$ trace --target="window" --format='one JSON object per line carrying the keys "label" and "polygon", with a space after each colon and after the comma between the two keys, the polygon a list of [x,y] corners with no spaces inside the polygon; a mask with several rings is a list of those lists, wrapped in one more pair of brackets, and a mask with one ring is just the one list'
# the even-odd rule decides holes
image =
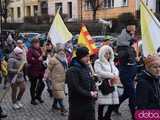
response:
{"label": "window", "polygon": [[14,17],[14,8],[10,8],[11,13],[11,17]]}
{"label": "window", "polygon": [[37,16],[38,14],[38,5],[34,5],[33,7],[34,11],[34,16]]}
{"label": "window", "polygon": [[21,11],[20,7],[17,7],[17,17],[20,18],[21,16]]}
{"label": "window", "polygon": [[72,18],[72,2],[68,2],[68,17],[71,18]]}
{"label": "window", "polygon": [[104,0],[104,7],[109,8],[113,8],[114,6],[114,0]]}
{"label": "window", "polygon": [[60,7],[60,9],[59,13],[62,14],[63,13],[62,4],[63,3],[55,3],[55,11],[57,11]]}
{"label": "window", "polygon": [[42,1],[44,2],[41,2],[41,13],[45,15],[46,14],[48,14],[48,3],[46,1]]}
{"label": "window", "polygon": [[123,0],[122,6],[128,6],[128,0]]}
{"label": "window", "polygon": [[89,0],[85,0],[85,6],[86,10],[88,10],[92,9],[91,4]]}
{"label": "window", "polygon": [[14,2],[14,0],[10,0],[10,3]]}

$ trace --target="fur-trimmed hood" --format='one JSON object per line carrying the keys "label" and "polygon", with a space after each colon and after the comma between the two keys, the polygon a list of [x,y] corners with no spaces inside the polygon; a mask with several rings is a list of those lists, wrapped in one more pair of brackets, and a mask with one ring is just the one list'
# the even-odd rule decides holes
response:
{"label": "fur-trimmed hood", "polygon": [[[103,62],[113,62],[114,60],[114,54],[113,50],[110,46],[106,45],[104,46],[102,46],[99,51],[98,56],[100,61]],[[109,61],[106,60],[105,56],[106,52],[110,52],[111,53],[111,57]]]}

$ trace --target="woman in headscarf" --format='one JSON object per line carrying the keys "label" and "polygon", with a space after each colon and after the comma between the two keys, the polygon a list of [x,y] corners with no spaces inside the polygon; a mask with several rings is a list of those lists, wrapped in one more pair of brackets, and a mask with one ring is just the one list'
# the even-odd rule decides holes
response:
{"label": "woman in headscarf", "polygon": [[[107,80],[110,82],[111,86],[115,87],[114,88],[114,91],[111,93],[110,93],[107,95],[102,94],[101,90],[99,90],[98,95],[98,120],[111,120],[111,114],[114,109],[114,105],[119,103],[117,87],[116,86],[119,81],[119,72],[115,65],[114,64],[114,54],[112,48],[110,46],[104,45],[106,46],[101,47],[99,51],[99,57],[95,62],[94,67],[95,71],[98,76],[102,81]],[[109,105],[107,112],[106,111],[104,118],[103,115],[105,105]]]}
{"label": "woman in headscarf", "polygon": [[138,76],[138,83],[136,89],[136,104],[139,110],[140,109],[160,109],[160,57],[157,55],[149,55],[145,60],[145,71],[142,72],[141,75]]}

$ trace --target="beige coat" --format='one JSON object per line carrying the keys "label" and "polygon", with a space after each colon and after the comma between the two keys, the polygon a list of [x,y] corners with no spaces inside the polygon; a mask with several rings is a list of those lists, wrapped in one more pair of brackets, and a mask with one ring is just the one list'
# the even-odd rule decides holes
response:
{"label": "beige coat", "polygon": [[56,57],[52,57],[49,62],[48,66],[48,70],[49,69],[52,82],[53,90],[53,94],[55,98],[59,99],[63,99],[65,96],[65,71],[63,66],[60,62]]}

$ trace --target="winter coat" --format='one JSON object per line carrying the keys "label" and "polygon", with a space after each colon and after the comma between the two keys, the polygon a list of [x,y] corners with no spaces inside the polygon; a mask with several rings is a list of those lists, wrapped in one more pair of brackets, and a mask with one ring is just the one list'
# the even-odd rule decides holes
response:
{"label": "winter coat", "polygon": [[[100,49],[99,53],[99,57],[95,62],[94,67],[95,71],[98,76],[102,81],[106,79],[111,79],[115,76],[113,75],[119,76],[119,72],[115,65],[114,64],[113,59],[114,61],[114,54],[112,48],[108,46],[102,46],[104,47]],[[98,94],[99,92],[98,97],[98,104],[110,104],[112,100],[112,99],[110,96],[109,98],[110,94],[108,95],[103,95],[99,89]],[[108,51],[111,53],[111,57],[109,61],[106,60],[104,56],[105,56],[106,52],[108,52]],[[114,100],[118,103],[119,100],[118,97],[117,87],[115,85],[115,90],[117,91],[113,94],[116,94],[114,99],[116,99]]]}
{"label": "winter coat", "polygon": [[50,77],[52,82],[53,90],[53,94],[55,98],[59,99],[63,99],[65,96],[65,70],[61,62],[60,62],[55,56],[51,58],[48,65],[48,69],[50,74]]}
{"label": "winter coat", "polygon": [[68,84],[69,96],[69,120],[77,119],[78,120],[82,118],[85,118],[85,114],[87,118],[87,116],[86,114],[90,115],[93,113],[94,115],[94,105],[95,99],[91,96],[90,92],[96,90],[96,88],[94,80],[92,79],[91,72],[88,66],[81,63],[77,58],[73,58],[75,59],[72,59],[71,66],[67,72],[66,75],[66,80]]}
{"label": "winter coat", "polygon": [[[9,55],[8,64],[8,70],[9,74],[8,72],[9,76],[9,79],[11,83],[13,79],[16,74],[17,74],[18,70],[24,61],[25,60],[20,60],[16,58],[16,56],[14,52],[13,52]],[[23,70],[25,69],[22,69],[18,74],[16,81],[17,82],[21,82],[25,80],[24,77],[24,71]]]}
{"label": "winter coat", "polygon": [[44,72],[45,72],[45,68],[43,64],[43,61],[38,60],[41,55],[42,57],[42,53],[41,49],[36,49],[32,47],[28,50],[27,56],[28,66],[28,75],[31,76],[35,77],[39,77],[43,78]]}
{"label": "winter coat", "polygon": [[160,109],[160,78],[157,78],[153,76],[149,73],[147,71],[143,71],[138,77],[137,80],[138,78],[138,83],[136,89],[136,104],[139,110],[140,109]]}

